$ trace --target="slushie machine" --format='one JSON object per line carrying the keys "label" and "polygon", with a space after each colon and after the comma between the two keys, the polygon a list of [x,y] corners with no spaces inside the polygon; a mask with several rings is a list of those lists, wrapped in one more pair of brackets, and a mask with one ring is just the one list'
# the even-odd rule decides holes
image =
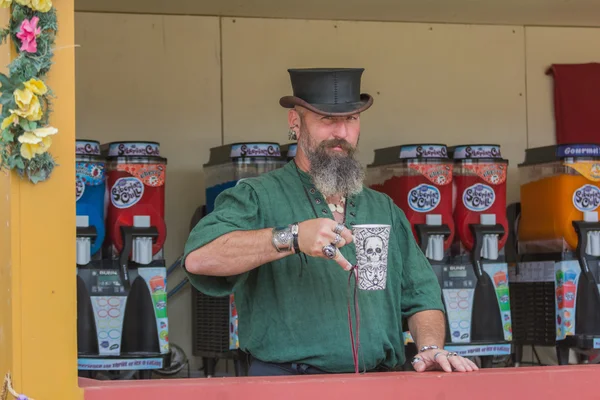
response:
{"label": "slushie machine", "polygon": [[[491,366],[491,356],[510,355],[512,334],[507,265],[502,257],[507,229],[506,212],[506,171],[508,162],[501,158],[499,145],[467,145],[450,148],[443,144],[417,144],[392,147],[376,150],[374,162],[368,166],[368,184],[372,189],[388,194],[404,212],[413,229],[413,233],[424,254],[429,260],[441,286],[443,300],[446,310],[446,349],[468,357],[482,356],[482,366]],[[405,332],[405,344],[413,343],[409,333]]]}
{"label": "slushie machine", "polygon": [[[236,375],[244,374],[242,355],[237,351],[239,347],[237,331],[237,314],[233,295],[222,297],[212,297],[193,289],[192,294],[193,329],[193,355],[202,357],[206,377],[215,375],[215,366],[218,359],[235,359]],[[278,143],[262,142],[255,143],[235,143],[211,148],[209,162],[204,165],[206,188],[206,197],[205,216],[213,211],[216,199],[221,192],[236,185],[245,179],[255,177],[282,167],[287,163]]]}
{"label": "slushie machine", "polygon": [[166,159],[160,156],[159,144],[152,142],[116,142],[101,147],[97,141],[76,141],[77,259],[78,370],[92,377],[99,371],[140,371],[140,377],[149,377],[150,371],[160,369],[169,364],[168,320],[167,316],[166,271],[163,249],[166,233],[164,215]]}
{"label": "slushie machine", "polygon": [[[554,303],[554,309],[547,309],[545,317],[554,319],[558,363],[562,365],[569,363],[569,349],[578,349],[583,355],[580,359],[585,362],[589,353],[600,348],[600,224],[597,219],[600,206],[600,144],[565,144],[530,149],[526,150],[525,159],[519,166],[521,185],[520,217],[518,221],[518,255],[520,260],[515,278],[524,290],[531,291],[533,286],[542,284],[551,287],[547,292],[548,301]],[[540,299],[523,309],[521,319],[540,312],[539,308],[544,299]],[[530,338],[531,344],[539,344],[540,338]],[[542,331],[544,326],[534,326],[535,331]]]}

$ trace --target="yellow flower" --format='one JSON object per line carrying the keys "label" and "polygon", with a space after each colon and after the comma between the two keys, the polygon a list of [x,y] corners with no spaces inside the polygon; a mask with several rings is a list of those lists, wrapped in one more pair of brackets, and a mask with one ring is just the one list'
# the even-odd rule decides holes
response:
{"label": "yellow flower", "polygon": [[24,83],[25,88],[29,90],[34,94],[39,95],[43,95],[47,93],[47,88],[43,81],[33,78],[28,81]]}
{"label": "yellow flower", "polygon": [[7,8],[11,6],[12,0],[0,0],[0,7],[5,8]]}
{"label": "yellow flower", "polygon": [[52,1],[50,0],[31,0],[31,7],[35,10],[42,12],[49,12],[52,7]]}
{"label": "yellow flower", "polygon": [[12,124],[16,124],[15,125],[19,123],[19,117],[15,113],[11,111],[11,115],[7,117],[3,120],[0,128],[3,130],[5,129]]}
{"label": "yellow flower", "polygon": [[58,130],[52,127],[44,127],[36,129],[32,132],[26,132],[19,137],[18,140],[21,144],[20,154],[24,158],[29,160],[37,154],[42,154],[48,150],[52,143],[51,135],[57,134]]}
{"label": "yellow flower", "polygon": [[42,140],[43,139],[37,136],[32,132],[26,132],[19,136],[18,141],[23,144],[37,144],[41,142]]}
{"label": "yellow flower", "polygon": [[13,112],[21,117],[26,118],[30,121],[37,121],[41,119],[43,115],[43,111],[38,97],[34,95],[32,91],[28,89],[23,90],[16,90],[14,94],[19,110],[16,110]]}
{"label": "yellow flower", "polygon": [[32,101],[33,98],[35,97],[32,90],[31,90],[27,88],[25,89],[19,89],[15,90],[13,94],[16,102],[19,107],[19,108],[24,109],[28,107]]}
{"label": "yellow flower", "polygon": [[59,130],[55,128],[50,126],[46,126],[48,127],[38,128],[33,131],[33,132],[37,137],[41,138],[45,138],[52,135],[56,134]]}
{"label": "yellow flower", "polygon": [[15,0],[17,3],[23,6],[30,6],[31,0]]}

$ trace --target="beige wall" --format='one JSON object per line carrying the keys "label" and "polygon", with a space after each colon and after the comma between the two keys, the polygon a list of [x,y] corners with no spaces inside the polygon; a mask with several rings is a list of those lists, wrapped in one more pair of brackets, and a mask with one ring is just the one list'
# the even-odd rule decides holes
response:
{"label": "beige wall", "polygon": [[[77,137],[93,139],[105,142],[120,140],[148,140],[161,142],[161,154],[168,159],[166,187],[166,205],[167,237],[165,252],[169,263],[175,261],[180,254],[188,234],[190,219],[196,207],[204,203],[204,190],[202,164],[208,161],[208,148],[221,145],[220,61],[219,22],[217,18],[98,14],[77,13],[76,18],[76,43],[81,46],[76,52]],[[188,290],[173,298],[169,305],[171,321],[170,340],[181,345],[191,357],[191,302]],[[169,287],[174,287],[184,276],[178,269],[169,279]]]}
{"label": "beige wall", "polygon": [[[375,97],[374,107],[363,115],[361,143],[361,161],[371,163],[374,148],[414,142],[469,143],[499,143],[510,162],[508,201],[515,201],[519,197],[517,167],[526,147],[553,144],[554,134],[550,77],[543,72],[551,63],[598,61],[596,45],[600,36],[600,29],[536,28],[505,26],[320,21],[144,15],[78,13],[76,17],[77,71],[77,137],[105,141],[147,139],[161,142],[161,151],[169,160],[167,179],[167,211],[168,236],[165,252],[170,263],[181,253],[188,231],[189,220],[196,206],[204,202],[202,163],[207,161],[210,147],[234,141],[261,140],[287,141],[286,111],[278,105],[278,97],[290,93],[287,67],[355,66],[366,67],[362,86]],[[188,289],[170,302],[171,341],[181,345],[191,357],[190,297]],[[181,273],[169,280],[170,288],[180,281]]]}

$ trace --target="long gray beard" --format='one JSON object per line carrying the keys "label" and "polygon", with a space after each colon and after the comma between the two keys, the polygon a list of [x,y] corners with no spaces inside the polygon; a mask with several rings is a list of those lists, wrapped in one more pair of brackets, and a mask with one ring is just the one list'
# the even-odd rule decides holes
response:
{"label": "long gray beard", "polygon": [[[359,193],[363,190],[364,170],[361,164],[355,157],[356,151],[345,141],[341,139],[335,139],[321,142],[317,147],[313,149],[308,142],[311,140],[307,134],[301,136],[306,140],[300,140],[300,144],[310,163],[310,174],[317,189],[326,197],[337,195],[354,195]],[[328,154],[326,149],[335,147],[340,146],[347,151],[347,154]]]}

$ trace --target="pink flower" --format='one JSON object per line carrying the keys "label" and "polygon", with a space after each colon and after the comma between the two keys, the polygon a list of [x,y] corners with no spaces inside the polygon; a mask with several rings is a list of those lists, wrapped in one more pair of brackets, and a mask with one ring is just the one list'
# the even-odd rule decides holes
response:
{"label": "pink flower", "polygon": [[41,32],[41,28],[37,27],[38,20],[40,19],[36,16],[29,20],[23,20],[19,31],[16,36],[22,41],[21,51],[25,51],[31,53],[37,53],[37,45],[36,38]]}

